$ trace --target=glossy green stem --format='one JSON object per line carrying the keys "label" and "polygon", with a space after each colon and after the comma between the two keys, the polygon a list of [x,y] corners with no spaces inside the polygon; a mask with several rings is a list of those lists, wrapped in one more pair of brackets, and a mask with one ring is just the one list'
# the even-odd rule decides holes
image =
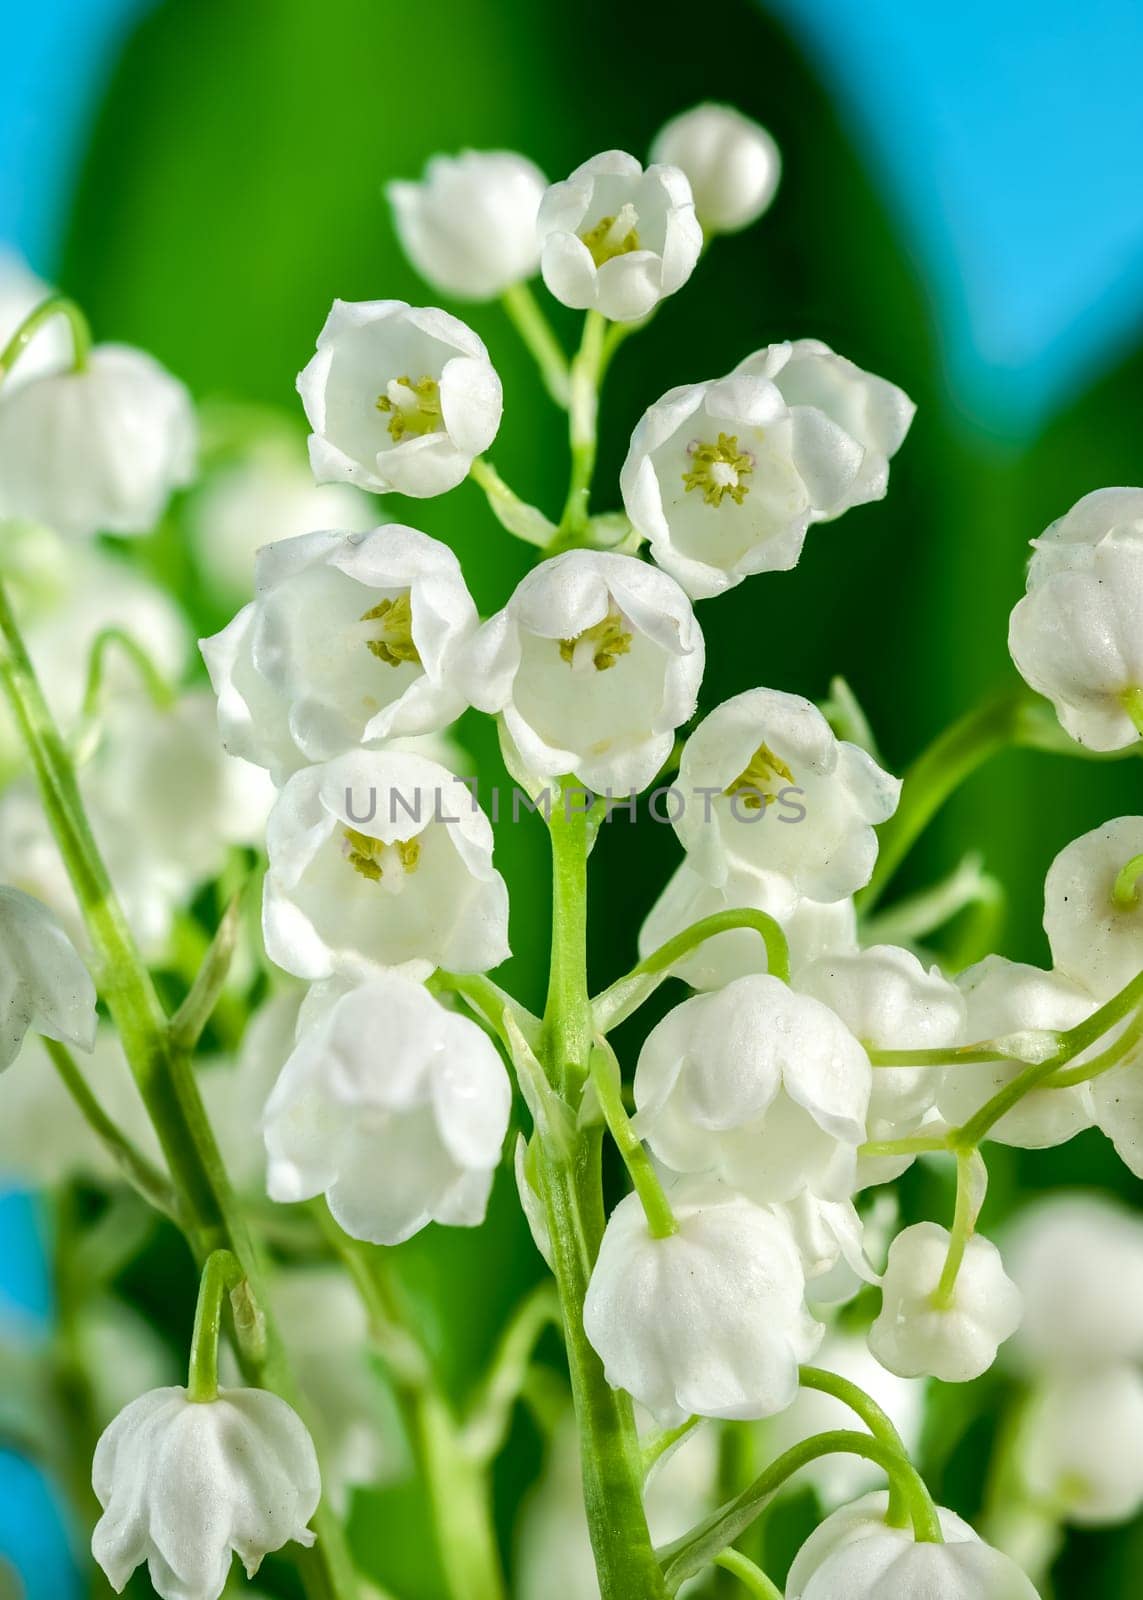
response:
{"label": "glossy green stem", "polygon": [[33,309],[11,336],[0,352],[0,385],[4,381],[20,356],[32,342],[39,331],[56,316],[62,316],[68,321],[73,343],[73,370],[78,372],[86,369],[91,347],[91,333],[86,317],[76,303],[62,296],[52,296]]}

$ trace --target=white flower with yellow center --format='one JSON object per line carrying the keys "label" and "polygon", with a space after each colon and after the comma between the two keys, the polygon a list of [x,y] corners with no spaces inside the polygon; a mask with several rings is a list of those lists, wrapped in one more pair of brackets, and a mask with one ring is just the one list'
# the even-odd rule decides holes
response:
{"label": "white flower with yellow center", "polygon": [[360,980],[382,968],[399,968],[422,980],[438,965],[463,971],[486,971],[507,958],[507,889],[492,863],[492,829],[468,787],[439,764],[409,753],[357,751],[295,773],[280,792],[266,828],[269,869],[265,882],[263,923],[267,955],[283,969],[311,981],[337,976]]}
{"label": "white flower with yellow center", "polygon": [[877,841],[873,825],[885,821],[895,811],[901,783],[883,771],[862,748],[836,738],[823,714],[809,700],[777,690],[755,689],[724,702],[700,723],[684,745],[676,784],[686,801],[673,824],[697,874],[719,887],[737,872],[781,873],[799,893],[824,902],[844,899],[869,881],[876,859]]}
{"label": "white flower with yellow center", "polygon": [[703,102],[669,120],[657,134],[651,149],[652,161],[680,167],[690,182],[699,223],[707,234],[735,232],[749,225],[767,210],[777,189],[781,166],[779,150],[768,130],[730,106]]}
{"label": "white flower with yellow center", "polygon": [[571,772],[596,791],[622,795],[645,788],[671,753],[675,729],[693,714],[705,660],[704,639],[686,596],[672,578],[629,556],[575,550],[544,562],[522,581],[506,607],[480,629],[469,652],[468,697],[482,710],[500,714],[528,773],[549,778]]}
{"label": "white flower with yellow center", "polygon": [[540,255],[536,216],[548,182],[533,162],[511,151],[465,151],[456,156],[434,155],[419,182],[391,182],[386,189],[402,248],[423,278],[446,295],[474,301],[490,300],[537,273]]}
{"label": "white flower with yellow center", "polygon": [[636,159],[620,150],[596,155],[546,191],[539,208],[538,228],[542,247],[541,270],[548,289],[561,303],[579,310],[595,309],[614,322],[631,322],[647,316],[661,300],[680,289],[692,273],[702,248],[702,231],[696,218],[690,185],[678,167],[653,165],[644,170]]}
{"label": "white flower with yellow center", "polygon": [[221,633],[200,643],[219,701],[219,723],[225,749],[270,770],[278,783],[304,763],[325,760],[361,744],[436,731],[453,721],[466,704],[455,670],[459,651],[479,621],[455,555],[443,544],[411,528],[392,523],[365,533],[318,532],[264,546],[256,562],[256,596]]}
{"label": "white flower with yellow center", "polygon": [[499,429],[503,391],[484,344],[467,325],[440,309],[412,307],[403,301],[335,302],[317,340],[317,352],[296,382],[311,428],[310,459],[317,482],[346,481],[377,492],[396,492],[422,499],[449,491],[465,479],[474,458],[487,450]]}
{"label": "white flower with yellow center", "polygon": [[674,388],[649,408],[635,428],[620,480],[625,509],[634,527],[649,541],[656,562],[674,575],[694,599],[724,592],[756,572],[790,569],[797,564],[809,525],[841,502],[852,487],[864,461],[864,447],[815,404],[788,403],[777,386],[764,376],[733,374],[722,379]]}

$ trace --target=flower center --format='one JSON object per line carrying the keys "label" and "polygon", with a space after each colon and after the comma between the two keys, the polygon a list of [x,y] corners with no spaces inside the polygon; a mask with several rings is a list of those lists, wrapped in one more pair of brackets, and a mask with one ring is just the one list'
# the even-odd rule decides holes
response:
{"label": "flower center", "polygon": [[601,267],[611,259],[640,249],[637,229],[638,215],[632,203],[625,203],[616,215],[603,217],[580,237],[589,251],[596,266]]}
{"label": "flower center", "polygon": [[365,643],[370,652],[388,665],[395,667],[405,663],[421,664],[421,658],[412,637],[411,597],[408,590],[395,598],[385,598],[364,613],[359,620],[363,623],[374,623],[378,625],[373,636],[366,639]]}
{"label": "flower center", "polygon": [[416,837],[388,845],[349,826],[343,830],[342,853],[357,873],[369,881],[384,884],[391,892],[398,893],[403,885],[405,875],[413,873],[418,865],[421,852],[420,840]]}
{"label": "flower center", "polygon": [[695,465],[682,475],[686,492],[701,489],[706,504],[720,506],[724,497],[728,495],[740,505],[751,487],[745,480],[751,476],[755,467],[755,458],[750,452],[739,450],[737,437],[720,432],[716,444],[693,441],[686,450]]}
{"label": "flower center", "polygon": [[388,381],[385,392],[376,399],[376,408],[389,416],[388,431],[395,443],[408,436],[422,436],[442,429],[442,416],[438,381],[427,374],[414,381],[407,374]]}
{"label": "flower center", "polygon": [[625,627],[625,619],[613,604],[603,620],[573,637],[559,640],[559,651],[561,659],[572,667],[573,672],[582,672],[593,666],[596,671],[606,671],[615,665],[619,657],[630,652],[633,636]]}
{"label": "flower center", "polygon": [[776,800],[780,784],[795,784],[794,775],[786,763],[763,743],[758,747],[747,766],[723,793],[729,798],[742,793],[746,809],[759,810]]}

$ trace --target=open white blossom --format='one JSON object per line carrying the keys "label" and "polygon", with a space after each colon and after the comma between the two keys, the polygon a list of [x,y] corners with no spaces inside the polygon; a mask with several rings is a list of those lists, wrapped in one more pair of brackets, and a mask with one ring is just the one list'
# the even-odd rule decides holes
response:
{"label": "open white blossom", "polygon": [[[1063,729],[1080,744],[1095,751],[1117,750],[1139,741],[1143,719],[1143,524],[1116,526],[1093,545],[1054,544],[1047,564],[1033,562],[1028,591],[1012,611],[1008,646],[1018,670],[1032,688],[1052,701]],[[1069,565],[1062,564],[1056,550],[1069,545]]]}
{"label": "open white blossom", "polygon": [[923,1600],[1039,1600],[1032,1582],[1009,1557],[981,1541],[973,1529],[951,1511],[937,1507],[944,1543],[916,1543],[912,1526],[900,1528],[887,1524],[888,1494],[880,1490],[836,1511],[817,1527],[796,1556],[786,1581],[785,1600]]}
{"label": "open white blossom", "polygon": [[882,1285],[882,1309],[869,1334],[871,1352],[891,1371],[902,1377],[932,1376],[947,1382],[967,1382],[979,1376],[993,1364],[1000,1344],[1011,1336],[1021,1320],[1020,1292],[1005,1273],[999,1250],[979,1233],[969,1238],[949,1302],[935,1299],[951,1243],[948,1229],[930,1221],[906,1227],[892,1243]]}
{"label": "open white blossom", "polygon": [[268,769],[279,783],[304,763],[325,760],[362,745],[441,729],[457,718],[465,703],[457,669],[458,653],[479,622],[457,559],[449,547],[409,527],[391,523],[366,533],[316,532],[274,543],[261,549],[256,560],[256,596],[223,631],[200,644],[218,699],[219,726],[225,749]]}
{"label": "open white blossom", "polygon": [[402,248],[423,278],[444,294],[475,301],[491,300],[537,273],[541,254],[536,222],[547,180],[533,162],[513,151],[464,151],[456,156],[436,155],[429,161],[420,182],[395,181],[386,190]]}
{"label": "open white blossom", "polygon": [[650,1033],[639,1058],[634,1083],[637,1129],[663,1164],[677,1173],[710,1173],[760,1203],[790,1201],[806,1189],[823,1200],[848,1200],[853,1189],[857,1147],[863,1140],[873,1073],[866,1052],[838,1018],[816,999],[793,992],[773,976],[742,977],[716,993],[695,996],[674,1008]]}
{"label": "open white blossom", "polygon": [[563,181],[551,185],[541,200],[538,219],[543,280],[556,299],[577,310],[595,309],[614,322],[633,322],[649,314],[662,299],[678,291],[690,276],[702,249],[702,232],[696,216],[690,185],[679,167],[652,165],[645,170],[632,155],[612,150],[590,158]]}
{"label": "open white blossom", "polygon": [[251,1578],[265,1556],[292,1541],[309,1547],[315,1540],[307,1525],[318,1505],[321,1489],[317,1459],[309,1434],[295,1412],[275,1394],[254,1388],[221,1389],[213,1402],[193,1402],[181,1386],[148,1391],[119,1414],[101,1436],[94,1456],[92,1482],[103,1513],[92,1535],[92,1555],[119,1593],[136,1568],[146,1563],[152,1586],[164,1600],[220,1600],[236,1553]]}
{"label": "open white blossom", "polygon": [[653,404],[636,425],[620,480],[625,509],[635,529],[649,541],[652,555],[695,599],[719,594],[756,572],[788,570],[797,564],[809,524],[832,512],[850,491],[864,460],[863,447],[817,406],[787,402],[776,385],[763,377],[734,373],[724,379],[674,387]]}
{"label": "open white blossom", "polygon": [[335,302],[317,340],[317,351],[296,382],[312,431],[309,442],[311,465],[318,482],[345,481],[378,492],[397,492],[422,499],[449,491],[465,479],[474,458],[486,451],[499,429],[503,391],[484,344],[467,325],[440,309],[411,307],[403,301]]}
{"label": "open white blossom", "polygon": [[674,826],[695,870],[714,885],[724,884],[735,870],[782,873],[802,894],[820,901],[842,900],[869,881],[876,860],[877,842],[873,824],[885,821],[896,809],[901,783],[883,771],[859,746],[836,739],[824,715],[807,699],[777,690],[755,688],[724,702],[702,721],[683,747],[677,785],[685,800]]}
{"label": "open white blossom", "polygon": [[814,520],[831,520],[856,505],[882,499],[888,490],[889,462],[903,444],[917,407],[898,386],[862,369],[819,340],[808,338],[770,345],[741,361],[734,374],[764,379],[776,387],[791,410],[807,406],[819,411],[862,450],[857,473],[848,481],[840,498],[831,505],[816,505]]}
{"label": "open white blossom", "polygon": [[440,765],[409,753],[357,751],[298,772],[283,787],[267,824],[268,873],[265,882],[263,923],[267,955],[285,970],[312,981],[333,976],[364,977],[379,968],[401,968],[421,980],[437,965],[464,971],[484,971],[507,957],[507,886],[492,864],[493,830],[466,786]]}
{"label": "open white blossom", "polygon": [[694,713],[705,660],[704,640],[689,601],[673,579],[631,556],[575,550],[544,562],[523,579],[506,607],[481,627],[468,653],[468,697],[483,711],[499,713],[527,771],[541,778],[572,773],[597,792],[624,796],[646,787],[672,751],[675,729]]}
{"label": "open white blossom", "polygon": [[1033,588],[1056,572],[1072,569],[1084,570],[1090,566],[1093,553],[1104,538],[1117,530],[1139,534],[1143,533],[1143,489],[1114,487],[1094,491],[1084,496],[1066,513],[1050,525],[1040,537],[1031,541],[1033,552],[1028,571],[1028,588]]}
{"label": "open white blossom", "polygon": [[1143,1455],[1138,1448],[1143,1426],[1143,1376],[1135,1366],[1121,1365],[1081,1375],[1058,1377],[1037,1387],[1022,1418],[1016,1449],[1023,1484],[1036,1501],[1050,1507],[1063,1521],[1086,1526],[1104,1526],[1129,1520],[1143,1505]]}
{"label": "open white blossom", "polygon": [[730,1192],[699,1184],[672,1190],[671,1204],[679,1229],[667,1238],[652,1237],[637,1194],[622,1199],[609,1218],[584,1305],[584,1329],[613,1386],[626,1389],[665,1425],[692,1414],[745,1420],[770,1415],[790,1404],[797,1391],[797,1365],[812,1356],[824,1331],[805,1309],[803,1271],[787,1225],[776,1214]]}
{"label": "open white blossom", "polygon": [[1123,871],[1138,857],[1143,857],[1143,816],[1124,816],[1109,821],[1067,844],[1054,859],[1045,881],[1044,925],[1056,967],[1102,1000],[1110,998],[1143,970],[1143,863],[1139,875]]}
{"label": "open white blossom", "polygon": [[39,901],[17,889],[0,884],[0,1072],[15,1060],[29,1027],[53,1039],[90,1051],[94,1044],[97,1024],[95,988],[87,969],[53,913]]}
{"label": "open white blossom", "polygon": [[781,167],[779,147],[765,128],[730,106],[708,102],[697,105],[669,120],[656,136],[651,149],[652,162],[679,167],[689,180],[700,225],[707,234],[735,232],[757,220],[768,208],[777,189]]}
{"label": "open white blossom", "polygon": [[333,1216],[350,1236],[379,1244],[397,1245],[433,1221],[471,1227],[481,1223],[507,1131],[512,1091],[498,1051],[475,1022],[443,1007],[420,985],[394,974],[380,974],[337,998],[301,1035],[268,1100],[262,1122],[269,1161],[267,1185],[271,1198],[288,1204],[324,1193]]}
{"label": "open white blossom", "polygon": [[[961,1043],[998,1038],[1028,1029],[1069,1029],[1086,1019],[1096,1007],[1089,993],[1064,975],[991,955],[959,975],[957,984],[967,1003]],[[1037,1087],[1028,1092],[989,1129],[989,1139],[1021,1148],[1038,1149],[1059,1145],[1092,1125],[1094,1115],[1090,1084],[1083,1083],[1063,1088]],[[960,1126],[1024,1069],[1024,1062],[998,1058],[992,1062],[957,1064],[941,1077],[938,1104],[942,1116],[951,1124]]]}
{"label": "open white blossom", "polygon": [[96,345],[82,370],[51,372],[0,392],[0,514],[39,521],[67,536],[89,537],[101,532],[136,535],[152,531],[174,490],[189,483],[195,464],[196,430],[190,398],[184,387],[147,354],[123,345]]}

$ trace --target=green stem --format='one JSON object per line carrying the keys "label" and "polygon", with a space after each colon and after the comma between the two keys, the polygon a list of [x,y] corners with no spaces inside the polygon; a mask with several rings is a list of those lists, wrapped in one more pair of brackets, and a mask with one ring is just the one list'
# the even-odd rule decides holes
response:
{"label": "green stem", "polygon": [[[888,1414],[859,1386],[833,1373],[810,1366],[803,1366],[799,1374],[801,1387],[830,1395],[854,1411],[875,1438],[905,1457],[908,1453],[899,1433]],[[912,1507],[898,1480],[891,1478],[889,1508],[886,1521],[892,1526],[903,1527],[912,1519]]]}
{"label": "green stem", "polygon": [[557,531],[555,525],[535,506],[525,501],[515,493],[486,458],[476,457],[470,468],[470,476],[484,491],[493,514],[504,528],[515,536],[542,550],[550,544]]}
{"label": "green stem", "polygon": [[516,1310],[504,1332],[477,1396],[470,1409],[463,1428],[464,1447],[477,1459],[487,1463],[494,1459],[504,1444],[514,1407],[524,1389],[538,1342],[549,1326],[559,1323],[560,1308],[553,1284],[545,1279],[528,1295]]}
{"label": "green stem", "polygon": [[523,342],[535,360],[550,397],[562,409],[567,410],[570,401],[569,365],[565,352],[529,285],[522,283],[511,286],[502,296],[502,304]]}
{"label": "green stem", "polygon": [[1055,1072],[1042,1086],[1049,1089],[1066,1088],[1091,1081],[1118,1065],[1133,1051],[1143,1037],[1143,1008],[1129,1023],[1117,1039],[1103,1051],[1076,1067]]}
{"label": "green stem", "polygon": [[659,1177],[641,1141],[634,1130],[623,1103],[622,1085],[618,1061],[609,1047],[602,1043],[591,1051],[590,1076],[607,1126],[623,1160],[644,1210],[650,1234],[654,1239],[664,1239],[678,1233],[678,1225]]}
{"label": "green stem", "polygon": [[505,1018],[511,1014],[526,1041],[534,1048],[539,1044],[542,1024],[533,1014],[484,975],[456,973],[439,968],[428,981],[427,986],[433,994],[454,993],[462,997],[475,1012],[492,1027],[505,1045],[510,1047]]}
{"label": "green stem", "polygon": [[76,303],[62,296],[52,296],[33,309],[16,330],[0,352],[0,385],[4,381],[22,352],[28,347],[42,327],[57,314],[66,318],[71,329],[73,348],[73,370],[80,373],[86,369],[92,341],[89,324],[84,314]]}
{"label": "green stem", "polygon": [[786,936],[779,923],[765,912],[746,909],[731,909],[706,917],[674,936],[594,999],[592,1007],[596,1032],[606,1034],[634,1013],[670,974],[673,967],[700,944],[723,933],[738,930],[752,930],[760,935],[765,946],[768,972],[782,981],[789,982],[790,960]]}
{"label": "green stem", "polygon": [[561,547],[573,546],[584,534],[588,526],[590,490],[595,464],[597,444],[598,395],[604,364],[604,345],[607,323],[599,312],[589,310],[585,317],[582,341],[571,367],[570,388],[570,420],[571,480],[556,544]]}
{"label": "green stem", "polygon": [[1130,910],[1139,904],[1140,896],[1139,881],[1143,873],[1143,853],[1134,856],[1122,867],[1117,875],[1113,886],[1111,898],[1116,908],[1125,911]]}
{"label": "green stem", "polygon": [[645,1477],[664,1454],[696,1428],[705,1419],[695,1414],[676,1427],[663,1430],[655,1434],[643,1445],[642,1452],[643,1473]]}
{"label": "green stem", "polygon": [[584,1083],[594,1031],[586,974],[587,840],[586,791],[569,775],[554,786],[548,821],[553,865],[552,949],[549,987],[544,1016],[546,1042],[554,1067],[553,1084],[563,1093]]}
{"label": "green stem", "polygon": [[208,1403],[218,1398],[218,1353],[221,1328],[223,1298],[242,1282],[242,1270],[235,1256],[229,1250],[219,1249],[209,1256],[201,1274],[189,1362],[187,1389],[188,1400],[198,1403]]}
{"label": "green stem", "polygon": [[971,1169],[974,1153],[972,1149],[958,1148],[956,1152],[957,1173],[956,1201],[949,1246],[944,1266],[936,1288],[932,1295],[932,1305],[939,1310],[950,1310],[954,1301],[956,1284],[968,1245],[975,1228],[975,1208],[972,1191],[972,1174]]}
{"label": "green stem", "polygon": [[137,671],[153,703],[162,710],[173,706],[177,697],[175,689],[166,679],[148,653],[130,633],[120,627],[108,627],[99,632],[91,648],[81,714],[86,722],[97,715],[109,658],[114,649],[123,653]]}
{"label": "green stem", "polygon": [[782,1600],[781,1591],[756,1563],[740,1552],[730,1547],[715,1558],[714,1565],[730,1573],[738,1579],[747,1592],[758,1600]]}

